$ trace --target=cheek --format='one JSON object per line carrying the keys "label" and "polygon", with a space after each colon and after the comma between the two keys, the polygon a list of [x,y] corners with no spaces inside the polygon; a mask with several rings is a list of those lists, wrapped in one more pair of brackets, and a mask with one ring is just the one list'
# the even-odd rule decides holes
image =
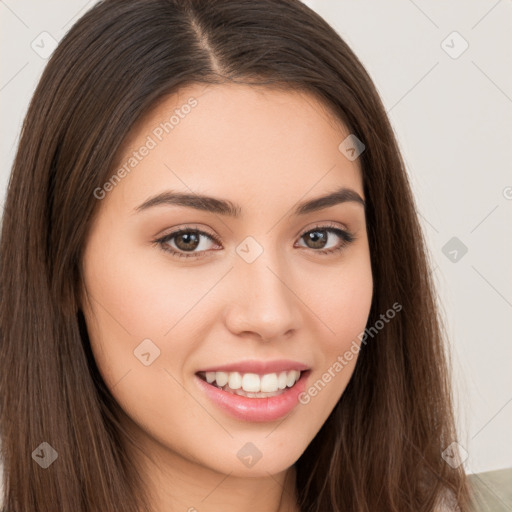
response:
{"label": "cheek", "polygon": [[140,424],[146,424],[149,418],[158,418],[162,416],[162,402],[169,399],[173,406],[183,410],[190,409],[189,398],[179,382],[183,382],[188,370],[187,362],[204,337],[204,330],[209,327],[209,320],[217,318],[206,310],[212,305],[206,300],[200,301],[218,280],[218,273],[210,271],[198,277],[199,269],[171,269],[166,259],[160,256],[156,262],[152,251],[135,252],[122,247],[120,239],[116,240],[114,235],[108,239],[98,237],[90,242],[85,255],[83,268],[90,306],[85,300],[83,308],[93,354],[99,370],[107,386],[116,400],[128,414]]}
{"label": "cheek", "polygon": [[329,273],[319,274],[315,282],[316,293],[310,291],[308,298],[322,331],[317,337],[317,363],[310,377],[303,403],[310,404],[319,411],[330,411],[339,399],[348,383],[355,367],[360,350],[364,349],[360,341],[367,324],[373,296],[373,283],[369,253],[362,249],[356,253],[341,266]]}
{"label": "cheek", "polygon": [[179,332],[183,325],[180,321],[198,298],[200,291],[186,283],[186,277],[176,273],[163,279],[162,270],[124,252],[101,252],[97,246],[91,245],[90,253],[95,259],[84,258],[84,275],[91,305],[83,308],[91,346],[96,364],[108,389],[128,418],[144,430],[158,437],[158,433],[153,431],[155,425],[164,425],[167,439],[180,438],[182,428],[179,422],[169,421],[169,411],[189,411],[187,416],[191,421],[200,414],[190,407],[190,398],[182,386],[184,371],[184,362],[195,348],[195,336],[188,330],[188,337]]}
{"label": "cheek", "polygon": [[[92,243],[84,259],[84,275],[89,293],[98,312],[103,317],[107,317],[106,325],[117,324],[116,330],[126,338],[128,334],[133,340],[149,338],[168,341],[176,327],[184,320],[218,279],[218,274],[210,269],[202,271],[198,268],[181,268],[163,257],[158,248],[144,249],[122,248],[122,240],[109,240],[110,244],[105,247],[99,239]],[[120,249],[114,250],[114,245]]]}
{"label": "cheek", "polygon": [[346,275],[343,279],[343,284],[337,288],[332,285],[330,296],[325,299],[330,301],[326,309],[326,321],[332,332],[332,336],[325,338],[327,350],[344,351],[364,330],[367,323],[372,301],[373,283],[370,272],[363,272]]}
{"label": "cheek", "polygon": [[311,308],[324,325],[326,334],[320,338],[324,355],[332,359],[333,355],[345,351],[352,343],[354,339],[358,341],[358,337],[364,330],[367,323],[373,296],[373,281],[371,269],[371,263],[367,249],[364,245],[359,251],[355,251],[342,265],[330,272],[318,273],[315,279],[315,287],[316,293],[310,292]]}

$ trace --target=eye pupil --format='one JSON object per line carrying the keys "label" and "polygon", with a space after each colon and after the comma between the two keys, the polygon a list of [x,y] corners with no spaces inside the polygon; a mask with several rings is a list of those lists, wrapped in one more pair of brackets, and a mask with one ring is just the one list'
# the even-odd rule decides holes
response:
{"label": "eye pupil", "polygon": [[[175,242],[178,248],[182,250],[192,250],[196,248],[199,244],[199,236],[195,233],[189,232],[188,232],[177,235],[175,238]],[[184,239],[184,244],[179,243]]]}
{"label": "eye pupil", "polygon": [[307,240],[313,242],[313,247],[309,246],[312,248],[323,248],[326,242],[326,235],[325,237],[326,231],[324,230],[315,230],[308,233]]}

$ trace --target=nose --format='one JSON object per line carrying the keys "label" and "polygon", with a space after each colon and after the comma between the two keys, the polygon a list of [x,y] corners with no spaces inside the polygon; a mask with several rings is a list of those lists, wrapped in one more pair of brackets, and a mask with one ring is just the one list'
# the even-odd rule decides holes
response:
{"label": "nose", "polygon": [[270,341],[285,337],[300,328],[302,322],[300,292],[297,288],[297,283],[303,280],[293,280],[293,273],[284,261],[279,262],[278,258],[266,250],[254,261],[250,264],[241,259],[236,262],[234,272],[232,272],[233,286],[232,299],[226,309],[224,317],[227,328],[236,335],[250,335],[262,341]]}

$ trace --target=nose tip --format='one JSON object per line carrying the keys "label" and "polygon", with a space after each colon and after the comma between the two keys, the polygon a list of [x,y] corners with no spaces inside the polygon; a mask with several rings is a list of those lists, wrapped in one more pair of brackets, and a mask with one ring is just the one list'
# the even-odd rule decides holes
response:
{"label": "nose tip", "polygon": [[235,297],[225,316],[226,327],[237,335],[251,333],[255,335],[262,341],[271,341],[280,337],[288,336],[291,332],[299,328],[301,319],[297,296],[293,291],[293,284],[286,281],[293,281],[289,274],[282,275],[274,270],[262,258],[249,265],[242,265],[242,270],[232,277],[237,281],[234,290]]}

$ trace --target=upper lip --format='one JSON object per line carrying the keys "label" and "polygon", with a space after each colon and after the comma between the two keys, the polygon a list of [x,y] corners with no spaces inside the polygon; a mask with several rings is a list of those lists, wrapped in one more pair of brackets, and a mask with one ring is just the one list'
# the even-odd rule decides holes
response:
{"label": "upper lip", "polygon": [[258,361],[256,360],[248,360],[210,367],[200,370],[200,372],[233,372],[262,374],[275,373],[293,370],[305,371],[310,368],[306,365],[299,362],[288,360]]}

